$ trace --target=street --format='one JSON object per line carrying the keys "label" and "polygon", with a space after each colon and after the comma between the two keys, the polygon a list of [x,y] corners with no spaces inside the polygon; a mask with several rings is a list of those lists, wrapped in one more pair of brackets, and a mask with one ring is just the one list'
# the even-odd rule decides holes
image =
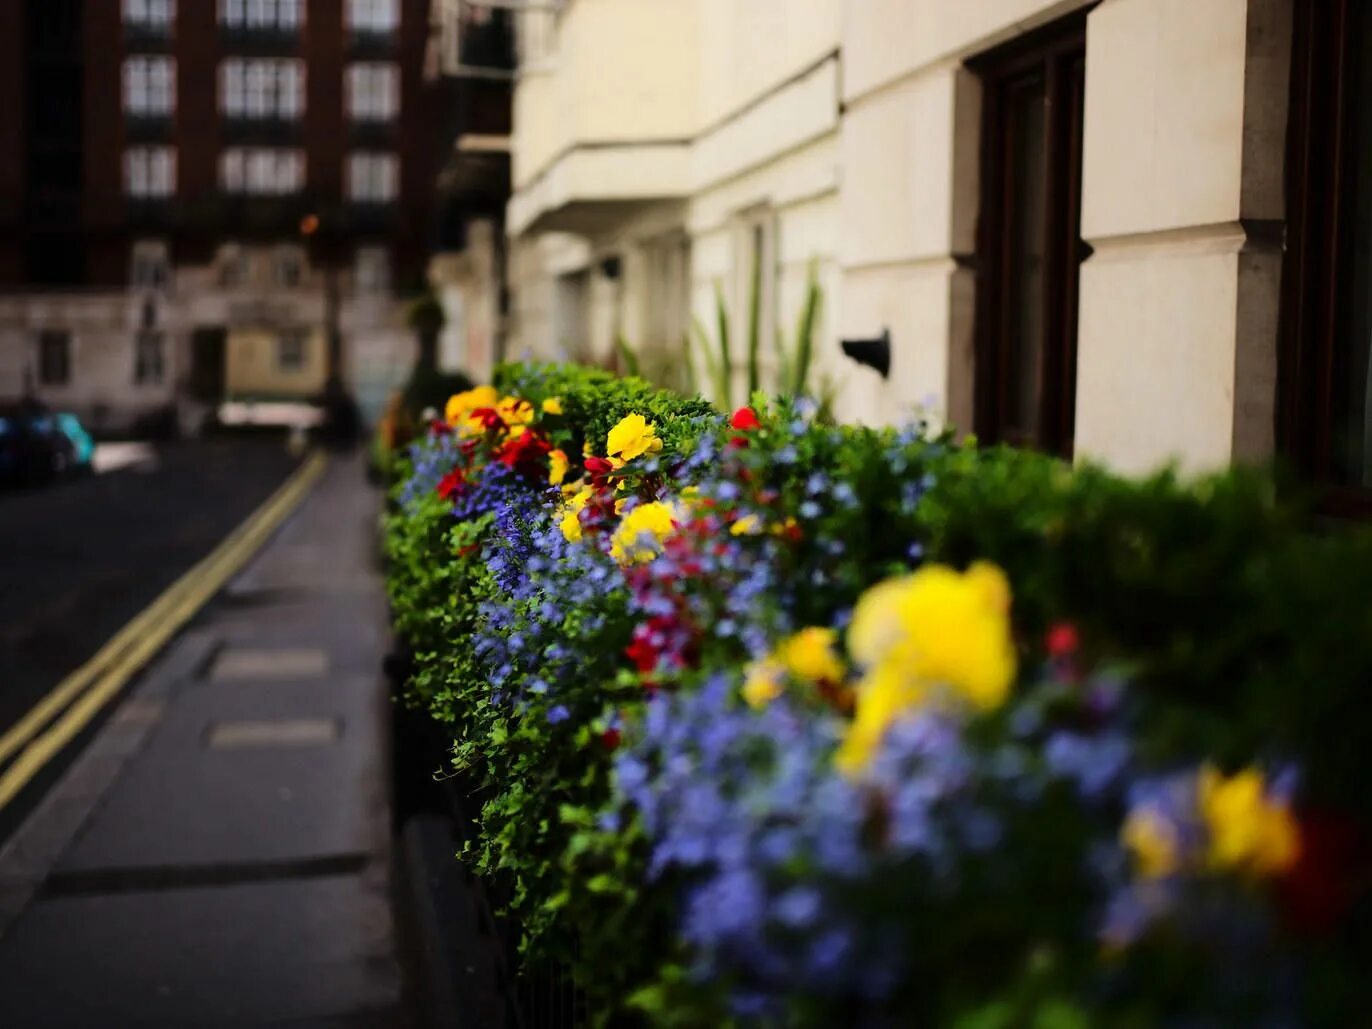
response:
{"label": "street", "polygon": [[[246,518],[283,481],[295,462],[280,439],[262,437],[154,445],[132,461],[115,460],[106,472],[37,490],[0,492],[0,733],[4,732],[66,675],[92,656],[99,647]],[[6,838],[63,767],[70,753],[51,763],[15,801],[0,812],[0,840]],[[83,739],[67,750],[78,751]]]}

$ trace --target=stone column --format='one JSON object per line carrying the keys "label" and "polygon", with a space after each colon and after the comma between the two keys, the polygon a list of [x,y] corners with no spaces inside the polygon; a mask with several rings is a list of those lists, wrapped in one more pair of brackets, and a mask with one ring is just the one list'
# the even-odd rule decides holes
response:
{"label": "stone column", "polygon": [[1188,471],[1268,457],[1273,448],[1289,58],[1291,0],[1106,0],[1088,19],[1082,234],[1094,250],[1081,272],[1076,435],[1076,454],[1136,473],[1177,457]]}

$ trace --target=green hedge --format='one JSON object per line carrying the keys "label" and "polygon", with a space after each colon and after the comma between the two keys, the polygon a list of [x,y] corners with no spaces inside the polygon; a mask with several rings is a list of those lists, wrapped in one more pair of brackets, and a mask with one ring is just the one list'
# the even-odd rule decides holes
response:
{"label": "green hedge", "polygon": [[[1300,762],[1303,804],[1372,827],[1372,804],[1361,784],[1372,766],[1372,723],[1361,700],[1372,675],[1372,536],[1348,526],[1320,532],[1304,504],[1262,472],[1237,470],[1190,481],[1171,471],[1129,480],[1088,464],[1073,468],[1036,452],[958,444],[950,437],[814,425],[786,403],[762,412],[762,428],[742,441],[705,402],[576,366],[507,365],[496,373],[498,391],[561,410],[539,416],[534,427],[577,464],[584,447],[601,455],[608,432],[627,415],[644,415],[663,444],[659,459],[620,489],[648,500],[678,479],[711,482],[710,462],[678,472],[702,443],[781,515],[804,511],[813,475],[842,484],[852,500],[811,517],[794,548],[765,550],[779,580],[796,583],[822,569],[824,587],[791,589],[778,616],[793,626],[834,624],[870,586],[920,559],[957,568],[988,560],[1003,569],[1014,591],[1014,630],[1023,670],[1052,664],[1044,636],[1063,622],[1075,628],[1074,662],[1122,675],[1146,702],[1136,735],[1140,763],[1163,769],[1200,756],[1229,769],[1274,752]],[[631,729],[644,700],[642,680],[623,655],[639,620],[623,581],[557,612],[557,628],[582,661],[571,673],[548,652],[514,678],[553,683],[552,697],[528,695],[520,707],[492,694],[493,659],[472,641],[522,636],[548,624],[541,612],[556,573],[534,569],[546,593],[510,602],[499,574],[553,514],[531,484],[459,519],[433,484],[457,459],[451,438],[422,447],[405,469],[385,531],[394,622],[417,658],[408,696],[452,729],[456,764],[481,776],[487,793],[469,858],[508,900],[530,960],[550,956],[573,962],[602,1014],[631,1003],[665,1025],[722,1020],[729,984],[701,988],[680,972],[692,956],[672,930],[679,881],[642,881],[650,843],[634,820],[609,828],[600,820],[618,795],[611,787],[612,748],[598,741]],[[1317,946],[1323,1002],[1304,1006],[1316,1022],[1357,999],[1368,912],[1361,888],[1338,932]],[[997,977],[1004,1011],[1088,1011],[1074,968],[1045,988]],[[702,669],[739,671],[752,656],[740,642],[705,633],[697,660]],[[949,995],[938,1000],[936,1021],[970,1025],[1049,1024],[1008,1020],[956,1021],[977,1011]],[[819,1025],[838,1015],[801,998],[787,1018]],[[490,605],[509,607],[510,627],[491,628]],[[1167,990],[1198,989],[1193,967]],[[820,544],[838,540],[844,556],[831,559]],[[688,669],[678,688],[699,686]],[[550,718],[555,706],[571,712],[565,721]]]}

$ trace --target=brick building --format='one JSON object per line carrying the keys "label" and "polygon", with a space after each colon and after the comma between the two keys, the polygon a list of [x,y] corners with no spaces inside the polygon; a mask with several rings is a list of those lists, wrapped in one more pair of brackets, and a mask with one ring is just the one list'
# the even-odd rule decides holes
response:
{"label": "brick building", "polygon": [[[433,234],[440,95],[424,77],[430,0],[13,0],[0,5],[0,397],[31,389],[55,405],[78,411],[100,428],[115,429],[155,412],[193,413],[223,397],[305,397],[321,389],[332,359],[367,411],[376,409],[410,366],[413,346],[398,297],[421,288]],[[342,343],[331,360],[332,328]]]}

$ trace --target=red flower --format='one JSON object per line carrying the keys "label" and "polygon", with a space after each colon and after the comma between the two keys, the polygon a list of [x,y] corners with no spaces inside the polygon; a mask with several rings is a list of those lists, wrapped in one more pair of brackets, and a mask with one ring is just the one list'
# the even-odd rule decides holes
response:
{"label": "red flower", "polygon": [[619,728],[611,728],[604,731],[601,735],[601,741],[608,751],[612,752],[617,749],[621,741],[621,734]]}
{"label": "red flower", "polygon": [[1061,659],[1071,657],[1078,651],[1080,643],[1077,628],[1071,622],[1058,622],[1050,628],[1045,637],[1045,644],[1049,657],[1056,659]]}
{"label": "red flower", "polygon": [[465,482],[464,472],[460,469],[455,469],[444,476],[437,485],[436,491],[443,500],[451,500],[461,489]]}
{"label": "red flower", "polygon": [[447,422],[441,419],[431,419],[429,426],[429,430],[432,436],[445,436],[451,434],[452,428]]}
{"label": "red flower", "polygon": [[740,435],[736,435],[730,438],[729,443],[731,447],[742,449],[749,447],[749,440],[745,437]]}
{"label": "red flower", "polygon": [[594,476],[603,476],[614,470],[614,467],[607,459],[598,457],[586,457],[583,462],[585,468],[587,472]]}
{"label": "red flower", "polygon": [[1367,855],[1366,841],[1355,824],[1346,817],[1335,813],[1307,811],[1298,813],[1300,838],[1299,853],[1295,864],[1277,884],[1280,907],[1286,921],[1295,931],[1315,935],[1324,935],[1334,930],[1353,905],[1359,890],[1357,869],[1364,867]]}
{"label": "red flower", "polygon": [[479,421],[484,428],[488,430],[504,427],[504,421],[495,408],[479,408],[472,411],[470,417]]}
{"label": "red flower", "polygon": [[640,637],[636,631],[634,640],[625,649],[625,653],[640,673],[652,672],[657,666],[659,658],[658,650],[644,637]]}
{"label": "red flower", "polygon": [[541,472],[543,460],[552,448],[550,442],[540,434],[531,430],[526,430],[518,436],[509,438],[497,449],[496,458],[508,467],[532,474]]}
{"label": "red flower", "polygon": [[731,428],[742,431],[750,431],[760,428],[761,424],[752,407],[744,406],[735,411],[730,421]]}

